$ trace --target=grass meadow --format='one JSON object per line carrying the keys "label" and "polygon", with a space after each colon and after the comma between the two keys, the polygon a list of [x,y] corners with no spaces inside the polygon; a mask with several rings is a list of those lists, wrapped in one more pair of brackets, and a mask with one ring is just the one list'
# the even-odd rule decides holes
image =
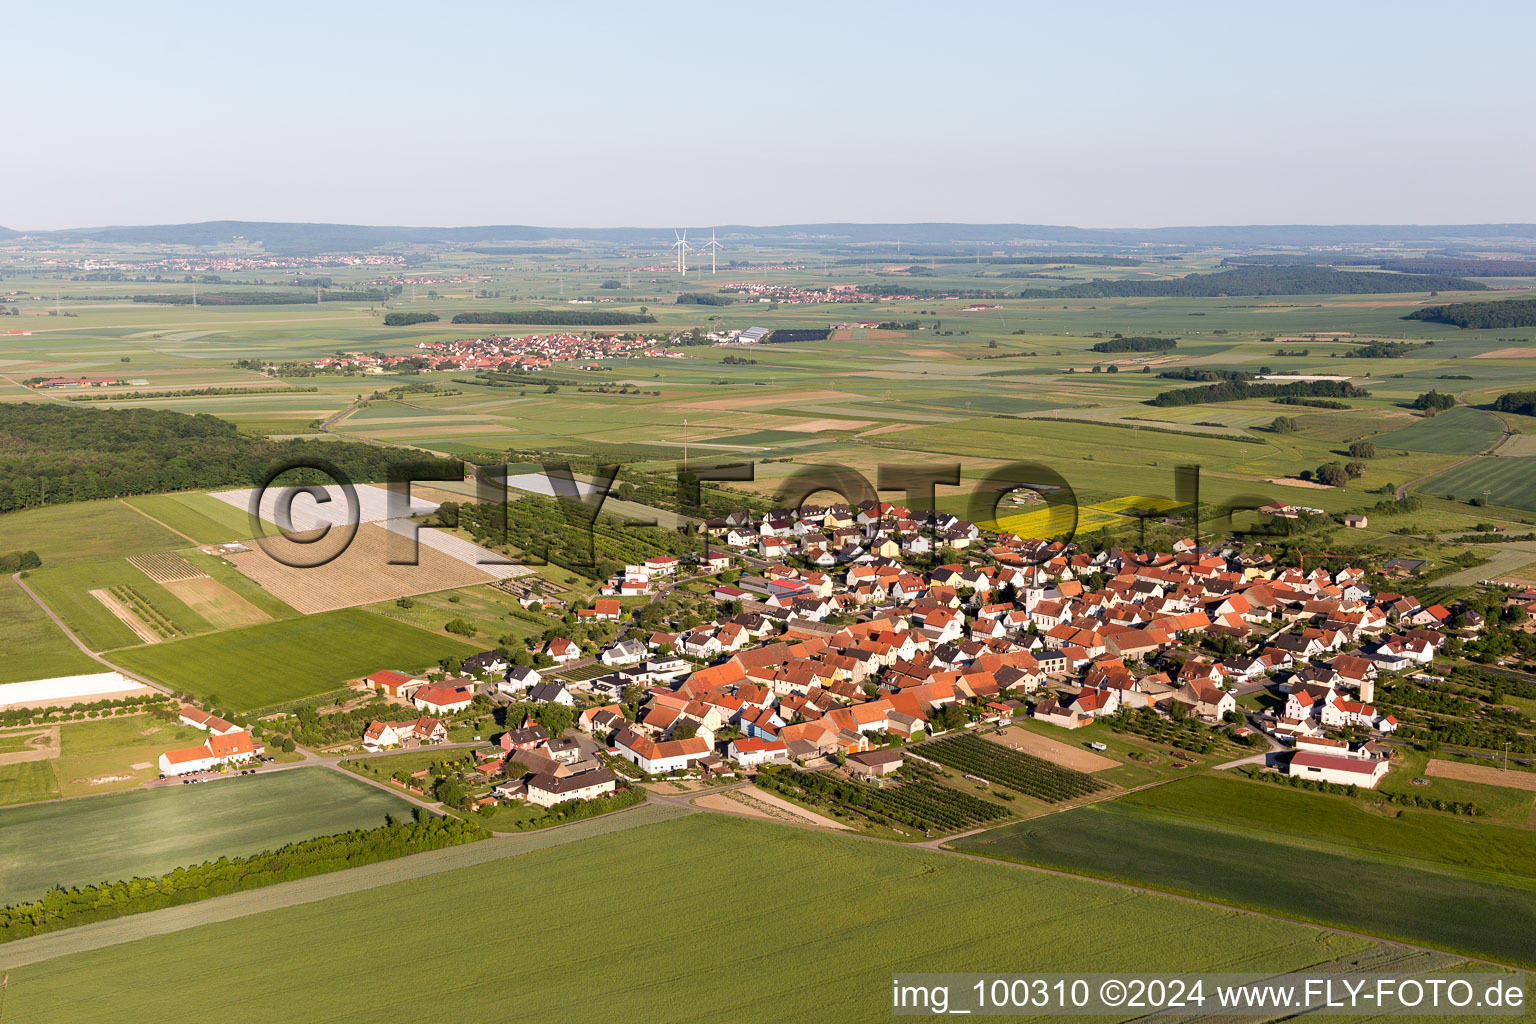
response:
{"label": "grass meadow", "polygon": [[[228,991],[281,991],[306,1018],[340,1021],[569,1017],[573,1007],[620,1007],[634,1021],[888,1020],[891,975],[906,971],[1074,970],[1088,948],[1102,971],[1286,970],[1369,950],[1371,943],[1309,928],[1007,867],[717,815],[694,814],[373,889],[12,969],[6,1024],[67,1020],[193,1022]],[[507,913],[539,923],[543,943],[562,952],[563,968],[509,986],[505,957],[464,955],[464,936]],[[743,864],[795,865],[791,894],[763,901],[743,897]],[[590,891],[597,878],[604,893],[595,912],[572,897]],[[594,917],[620,908],[624,923],[594,927]],[[358,995],[388,991],[383,1001]]]}
{"label": "grass meadow", "polygon": [[118,501],[102,500],[29,509],[0,516],[0,550],[36,550],[45,567],[91,562],[187,546],[185,540]]}
{"label": "grass meadow", "polygon": [[51,622],[44,611],[14,580],[0,578],[0,627],[3,631],[4,642],[0,644],[0,683],[14,682],[99,671],[102,667],[77,649]]}

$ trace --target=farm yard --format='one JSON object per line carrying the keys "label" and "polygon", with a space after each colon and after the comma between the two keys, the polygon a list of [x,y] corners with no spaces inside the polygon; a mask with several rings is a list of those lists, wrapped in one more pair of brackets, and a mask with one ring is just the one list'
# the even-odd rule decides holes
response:
{"label": "farm yard", "polygon": [[[506,1009],[505,965],[485,956],[456,960],[453,987],[436,991],[444,964],[421,950],[455,948],[468,922],[515,890],[520,911],[542,921],[546,941],[608,966],[605,970],[556,972],[519,992],[519,1013],[559,1016],[573,1004],[622,1004],[635,1019],[885,1019],[890,1013],[888,989],[892,970],[966,971],[989,961],[1029,962],[1036,971],[1079,969],[1085,941],[1095,950],[1095,967],[1106,971],[1287,970],[1351,955],[1372,958],[1373,944],[1284,922],[1241,917],[1206,907],[892,845],[877,845],[725,815],[695,814],[634,827],[614,818],[615,831],[451,871],[11,969],[6,1024],[51,1020],[193,1022],[232,985],[255,992],[279,986],[312,1015],[345,1019],[358,1013],[354,986],[390,988],[392,1011],[402,1019],[474,1018]],[[795,864],[797,899],[767,909],[734,911],[764,923],[744,930],[732,957],[699,958],[696,951],[697,921],[715,907],[740,904],[740,865],[747,862]],[[613,894],[648,928],[594,930],[561,909],[566,893],[595,877],[610,878]],[[774,963],[798,979],[795,985],[764,987],[743,963]],[[480,857],[502,842],[513,852],[526,849],[521,838],[474,844]],[[913,946],[914,922],[946,942]],[[350,938],[368,933],[371,955],[359,961]],[[985,892],[989,911],[980,915],[964,892]],[[701,989],[716,994],[702,1006],[693,994]],[[282,955],[273,955],[273,936],[282,936]],[[203,969],[187,973],[188,959],[198,959]],[[689,879],[682,898],[672,880]],[[559,843],[556,834],[526,840]]]}
{"label": "farm yard", "polygon": [[364,611],[348,609],[241,628],[112,653],[114,660],[163,684],[207,700],[217,696],[218,702],[234,711],[248,711],[327,692],[384,667],[413,671],[435,665],[441,657],[470,655],[478,648]]}
{"label": "farm yard", "polygon": [[408,813],[409,805],[387,793],[327,769],[305,768],[218,780],[197,786],[151,789],[88,800],[46,803],[0,811],[0,904],[38,898],[51,885],[73,886],[162,874],[183,865],[258,852],[310,837],[384,825],[386,815]]}
{"label": "farm yard", "polygon": [[[66,722],[43,730],[33,728],[0,734],[0,737],[35,735],[40,731],[47,741],[31,745],[41,756],[34,760],[0,765],[0,804],[105,793],[135,787],[156,777],[158,755],[165,750],[198,743],[207,736],[195,730],[146,715],[126,715],[91,721]],[[0,762],[13,759],[0,757]]]}

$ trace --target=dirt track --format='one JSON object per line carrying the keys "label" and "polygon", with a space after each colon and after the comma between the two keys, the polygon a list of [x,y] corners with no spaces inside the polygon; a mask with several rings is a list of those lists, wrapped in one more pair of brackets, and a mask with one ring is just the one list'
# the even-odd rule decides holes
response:
{"label": "dirt track", "polygon": [[1467,764],[1439,759],[1430,759],[1424,773],[1429,776],[1530,791],[1536,791],[1536,773],[1512,770],[1507,771],[1499,767]]}
{"label": "dirt track", "polygon": [[162,638],[156,633],[134,613],[104,589],[89,590],[90,594],[146,644],[160,643]]}

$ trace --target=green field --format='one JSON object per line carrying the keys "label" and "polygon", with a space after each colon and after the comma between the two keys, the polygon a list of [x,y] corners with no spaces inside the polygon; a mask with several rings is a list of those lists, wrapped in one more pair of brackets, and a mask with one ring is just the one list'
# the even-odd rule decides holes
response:
{"label": "green field", "polygon": [[216,544],[249,539],[252,535],[248,513],[199,491],[172,494],[136,496],[125,501],[171,529],[189,537],[198,544]]}
{"label": "green field", "polygon": [[1355,802],[1229,777],[1184,780],[1116,800],[998,829],[956,841],[955,847],[969,852],[1129,882],[1524,965],[1536,964],[1536,873],[1531,832],[1410,811],[1395,819],[1378,818]]}
{"label": "green field", "polygon": [[53,625],[41,607],[12,579],[0,579],[0,623],[4,624],[4,643],[0,645],[0,683],[15,682],[100,671],[103,667],[78,650],[61,631]]}
{"label": "green field", "polygon": [[305,838],[385,825],[385,815],[408,813],[409,805],[388,793],[328,769],[304,768],[101,797],[11,808],[0,813],[0,903],[38,898],[51,885],[73,886],[166,873],[177,867],[222,857],[251,854]]}
{"label": "green field", "polygon": [[50,761],[39,760],[0,766],[0,805],[30,802],[49,799],[57,794],[56,782]]}
{"label": "green field", "polygon": [[187,546],[185,540],[118,501],[93,501],[32,509],[0,515],[0,550],[36,550],[46,567],[96,561]]}
{"label": "green field", "polygon": [[206,699],[216,696],[221,705],[236,711],[250,710],[325,692],[385,667],[413,671],[431,666],[445,656],[470,654],[478,649],[359,609],[347,609],[115,652],[113,658],[126,667],[180,690]]}
{"label": "green field", "polygon": [[1422,452],[1453,454],[1473,454],[1489,447],[1502,435],[1503,427],[1499,419],[1489,412],[1459,405],[1428,419],[1420,419],[1410,425],[1372,438],[1372,442],[1379,448],[1391,448]]}
{"label": "green field", "polygon": [[27,578],[28,583],[80,640],[93,650],[100,651],[137,645],[144,642],[92,594],[93,590],[130,587],[171,622],[182,635],[205,633],[212,628],[209,623],[163,586],[154,582],[142,571],[124,558],[114,558],[92,563],[82,563],[34,570]]}
{"label": "green field", "polygon": [[1464,501],[1486,496],[1491,504],[1536,512],[1536,455],[1519,457],[1483,458],[1469,462],[1427,482],[1422,489],[1437,495],[1451,495]]}
{"label": "green field", "polygon": [[[202,1019],[219,993],[281,990],[308,1020],[569,1019],[573,1007],[621,1007],[635,1021],[888,1020],[890,975],[900,971],[1075,970],[1090,949],[1096,971],[1286,970],[1371,950],[1368,942],[1072,879],[722,816],[697,815],[628,828],[561,845],[557,834],[507,846],[531,853],[10,970],[6,1024],[69,1020],[187,1022]],[[497,908],[511,904],[567,959],[564,969],[514,984],[516,1011],[510,1011],[505,957],[463,954],[465,930]],[[793,894],[767,901],[742,898],[743,863],[794,865]],[[635,927],[592,928],[592,917],[572,903],[572,894],[589,891],[595,878]],[[717,935],[711,955],[700,955],[700,936]],[[383,1001],[358,998],[361,992],[389,992]],[[789,981],[767,984],[764,971]]]}

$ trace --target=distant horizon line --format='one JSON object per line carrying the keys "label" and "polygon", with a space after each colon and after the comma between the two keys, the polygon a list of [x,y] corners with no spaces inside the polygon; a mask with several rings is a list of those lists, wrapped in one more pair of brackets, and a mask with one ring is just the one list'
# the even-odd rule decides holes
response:
{"label": "distant horizon line", "polygon": [[950,227],[983,228],[1044,228],[1090,232],[1160,232],[1186,230],[1304,228],[1382,228],[1407,229],[1490,228],[1536,229],[1536,222],[1508,221],[1474,221],[1440,222],[1395,221],[1351,222],[1281,221],[1234,223],[1180,223],[1148,226],[1083,227],[1067,223],[1011,221],[939,220],[890,221],[874,220],[838,220],[771,223],[720,222],[697,224],[610,224],[591,226],[557,225],[490,221],[460,224],[427,223],[414,224],[319,220],[283,220],[222,217],[199,220],[117,223],[50,228],[13,228],[0,222],[0,229],[23,235],[93,232],[178,227],[197,227],[229,224],[453,231],[482,230],[501,227],[543,231],[654,231],[716,229],[780,230],[802,228]]}

